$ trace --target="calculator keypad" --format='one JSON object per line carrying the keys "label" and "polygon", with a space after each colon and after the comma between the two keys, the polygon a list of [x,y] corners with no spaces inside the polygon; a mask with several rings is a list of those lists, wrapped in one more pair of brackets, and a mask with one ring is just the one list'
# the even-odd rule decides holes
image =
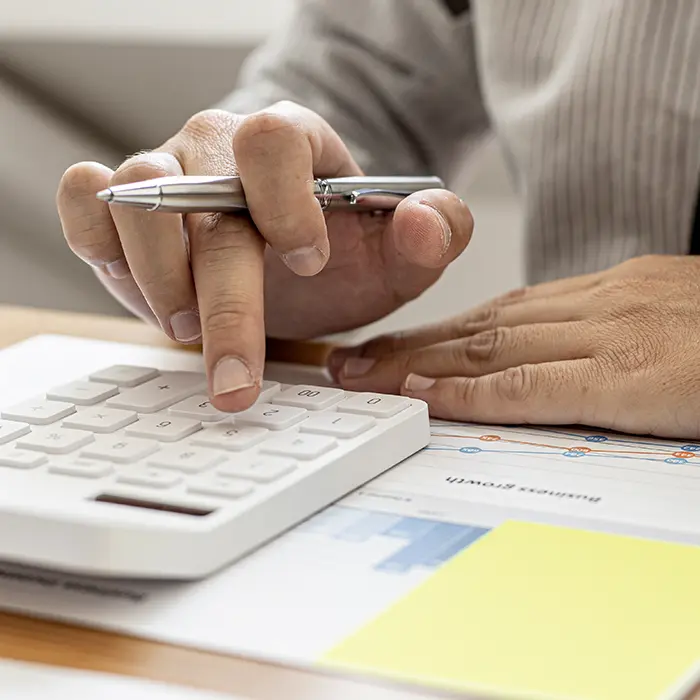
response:
{"label": "calculator keypad", "polygon": [[101,489],[110,484],[135,497],[167,500],[169,493],[187,494],[195,500],[237,502],[313,466],[314,460],[325,458],[347,441],[369,433],[410,404],[405,398],[371,394],[349,394],[340,389],[308,385],[284,386],[276,382],[263,381],[258,401],[248,410],[235,414],[224,414],[213,407],[208,399],[204,374],[189,372],[160,372],[152,368],[117,365],[48,391],[46,395],[0,412],[0,467],[22,470],[39,469],[59,479],[89,480]]}

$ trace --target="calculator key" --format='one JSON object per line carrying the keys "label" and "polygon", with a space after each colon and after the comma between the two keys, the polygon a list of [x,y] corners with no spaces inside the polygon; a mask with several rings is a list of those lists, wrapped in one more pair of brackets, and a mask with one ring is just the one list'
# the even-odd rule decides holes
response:
{"label": "calculator key", "polygon": [[134,438],[133,437],[100,437],[94,443],[81,451],[81,455],[87,458],[105,460],[123,464],[133,462],[156,452],[159,446],[156,441]]}
{"label": "calculator key", "polygon": [[188,489],[189,493],[219,497],[229,499],[237,499],[248,495],[253,491],[254,486],[251,482],[235,478],[214,475],[193,479],[189,482]]}
{"label": "calculator key", "polygon": [[75,406],[69,403],[49,400],[43,400],[38,400],[25,402],[3,411],[0,416],[5,419],[24,422],[34,425],[47,425],[57,421],[75,412]]}
{"label": "calculator key", "polygon": [[91,479],[100,478],[110,475],[113,471],[113,467],[104,461],[92,460],[78,457],[67,459],[63,461],[52,461],[47,469],[50,473]]}
{"label": "calculator key", "polygon": [[48,427],[41,429],[37,429],[17,441],[17,446],[22,449],[33,450],[50,454],[68,454],[90,443],[95,439],[93,435],[84,431],[53,427]]}
{"label": "calculator key", "polygon": [[138,466],[120,473],[117,478],[117,482],[120,483],[159,489],[168,488],[176,485],[182,481],[182,476],[172,471],[158,469],[149,467]]}
{"label": "calculator key", "polygon": [[30,469],[40,466],[47,461],[46,455],[34,451],[24,450],[16,448],[5,448],[0,451],[0,466],[21,469]]}
{"label": "calculator key", "polygon": [[339,411],[357,414],[363,414],[372,416],[376,418],[390,418],[407,408],[410,404],[410,400],[397,396],[391,396],[368,393],[361,393],[353,396],[342,402],[338,407]]}
{"label": "calculator key", "polygon": [[295,425],[306,418],[308,414],[306,410],[300,408],[288,406],[277,406],[267,403],[259,403],[246,410],[235,415],[235,423],[243,425],[252,425],[266,428],[274,430],[281,430],[286,429]]}
{"label": "calculator key", "polygon": [[330,407],[342,400],[345,396],[345,392],[340,389],[302,385],[298,385],[286,389],[274,397],[273,401],[275,405],[283,405],[294,406],[311,410],[322,410]]}
{"label": "calculator key", "polygon": [[207,385],[203,374],[189,372],[163,372],[160,376],[134,388],[128,389],[116,396],[108,399],[107,406],[132,410],[142,413],[153,413],[164,409],[201,391]]}
{"label": "calculator key", "polygon": [[222,420],[230,416],[229,415],[214,408],[206,395],[202,394],[197,394],[175,404],[168,409],[171,414],[204,422],[214,422]]}
{"label": "calculator key", "polygon": [[86,430],[97,433],[112,433],[136,421],[138,417],[136,412],[104,407],[98,407],[81,410],[65,419],[62,423],[63,427],[73,428],[82,430]]}
{"label": "calculator key", "polygon": [[157,416],[143,416],[136,422],[130,425],[126,430],[127,434],[133,436],[154,439],[165,442],[174,442],[189,436],[201,429],[201,423],[190,419],[168,416],[159,415]]}
{"label": "calculator key", "polygon": [[280,455],[305,460],[314,459],[328,452],[337,446],[337,441],[331,437],[316,435],[293,434],[277,437],[265,443],[261,446],[261,452]]}
{"label": "calculator key", "polygon": [[267,380],[263,380],[258,398],[256,403],[269,403],[273,397],[280,392],[281,386],[279,382]]}
{"label": "calculator key", "polygon": [[90,406],[105,400],[117,394],[118,390],[116,385],[84,381],[76,381],[53,389],[47,392],[47,398],[51,400],[62,401],[84,406]]}
{"label": "calculator key", "polygon": [[16,438],[29,433],[30,429],[28,424],[14,421],[0,420],[0,445],[4,444]]}
{"label": "calculator key", "polygon": [[338,412],[329,412],[311,416],[300,426],[300,430],[304,432],[326,435],[342,438],[353,438],[367,431],[376,425],[376,421],[373,417],[364,415],[345,414]]}
{"label": "calculator key", "polygon": [[160,451],[148,460],[149,465],[161,468],[177,470],[186,473],[197,473],[205,470],[225,460],[225,455],[220,452],[204,447],[195,447],[183,445],[168,448]]}
{"label": "calculator key", "polygon": [[257,482],[271,482],[291,472],[296,468],[297,464],[293,459],[265,455],[251,459],[231,459],[220,465],[216,472],[222,476],[237,477],[251,480]]}
{"label": "calculator key", "polygon": [[208,447],[238,451],[247,449],[256,445],[265,439],[269,431],[263,428],[248,426],[236,426],[229,423],[215,425],[195,435],[192,440],[192,444]]}
{"label": "calculator key", "polygon": [[90,375],[90,380],[96,382],[102,382],[116,385],[120,387],[134,387],[158,376],[159,372],[152,368],[135,366],[115,365],[94,373]]}

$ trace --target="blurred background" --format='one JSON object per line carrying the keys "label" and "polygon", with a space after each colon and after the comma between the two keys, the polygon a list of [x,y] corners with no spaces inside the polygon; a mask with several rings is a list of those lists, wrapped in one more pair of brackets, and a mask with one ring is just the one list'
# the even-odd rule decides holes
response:
{"label": "blurred background", "polygon": [[[0,303],[112,314],[124,313],[95,280],[90,270],[73,256],[64,243],[54,204],[56,186],[64,170],[74,162],[93,159],[115,167],[129,154],[158,145],[180,128],[189,115],[212,105],[235,87],[239,71],[248,54],[273,31],[283,27],[294,7],[293,0],[111,0],[66,0],[36,4],[0,0]],[[435,288],[388,319],[362,331],[361,335],[410,326],[452,314],[522,283],[520,212],[497,149],[489,143],[451,185],[471,206],[476,224],[474,239],[464,257],[452,266]]]}

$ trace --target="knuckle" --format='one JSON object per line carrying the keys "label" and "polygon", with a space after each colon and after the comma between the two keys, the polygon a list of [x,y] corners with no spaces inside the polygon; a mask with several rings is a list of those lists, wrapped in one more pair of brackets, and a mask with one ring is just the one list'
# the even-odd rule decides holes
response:
{"label": "knuckle", "polygon": [[246,300],[241,299],[237,300],[231,299],[225,300],[219,299],[211,304],[201,318],[203,329],[206,334],[215,336],[220,335],[229,337],[231,332],[245,327],[250,318],[252,313],[251,306]]}
{"label": "knuckle", "polygon": [[218,109],[205,109],[191,116],[186,122],[182,130],[188,135],[196,139],[206,138],[214,135],[218,135],[228,130],[231,124],[235,122],[238,118],[233,113]]}
{"label": "knuckle", "polygon": [[121,165],[111,178],[111,185],[118,185],[127,184],[164,176],[170,174],[164,164],[155,160],[150,158],[149,155],[143,154],[134,157],[126,161]]}
{"label": "knuckle", "polygon": [[465,339],[461,346],[461,353],[463,361],[468,365],[490,365],[500,356],[507,342],[507,338],[509,333],[509,329],[501,326],[497,326],[478,333],[469,338]]}
{"label": "knuckle", "polygon": [[534,379],[532,367],[529,365],[510,367],[505,370],[494,379],[495,384],[494,389],[497,397],[505,402],[514,403],[525,402],[532,394],[534,390]]}
{"label": "knuckle", "polygon": [[475,334],[498,326],[500,311],[497,306],[491,304],[476,310],[462,317],[458,321],[458,328],[462,336],[471,336]]}
{"label": "knuckle", "polygon": [[236,153],[254,153],[267,150],[270,141],[270,137],[294,139],[300,136],[298,123],[288,115],[268,110],[259,112],[249,115],[242,120],[236,131],[233,141],[233,148]]}

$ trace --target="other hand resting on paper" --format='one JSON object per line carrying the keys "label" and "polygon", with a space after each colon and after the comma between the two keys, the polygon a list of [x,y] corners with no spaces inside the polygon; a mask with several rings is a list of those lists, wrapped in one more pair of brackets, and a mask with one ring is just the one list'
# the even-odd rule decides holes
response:
{"label": "other hand resting on paper", "polygon": [[397,336],[377,338],[360,347],[340,350],[329,358],[331,370],[346,389],[398,392],[427,401],[434,417],[484,423],[579,424],[641,434],[689,438],[700,438],[700,258],[650,255],[628,261],[605,272],[546,283],[512,292],[454,319]]}
{"label": "other hand resting on paper", "polygon": [[[264,361],[265,335],[280,338],[308,338],[358,327],[386,315],[431,286],[468,244],[474,225],[468,208],[457,196],[443,189],[415,193],[400,202],[392,217],[336,211],[325,215],[313,194],[313,178],[360,175],[360,170],[341,139],[319,115],[295,104],[284,101],[256,114],[240,115],[213,109],[194,115],[181,130],[157,150],[127,159],[116,171],[94,162],[71,166],[60,183],[57,202],[65,236],[72,250],[94,269],[99,279],[122,304],[139,316],[160,326],[171,338],[183,342],[203,342],[212,402],[222,411],[247,409],[258,396]],[[105,204],[94,197],[98,191],[112,185],[182,174],[239,175],[243,181],[250,215],[191,215],[167,214]]]}

